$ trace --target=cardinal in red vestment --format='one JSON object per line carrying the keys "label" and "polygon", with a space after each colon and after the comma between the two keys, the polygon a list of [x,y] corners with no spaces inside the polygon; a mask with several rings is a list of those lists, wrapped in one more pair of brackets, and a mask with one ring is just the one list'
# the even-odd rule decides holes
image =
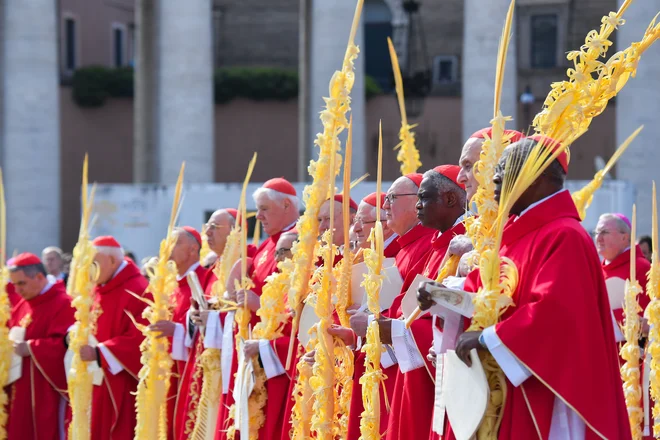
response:
{"label": "cardinal in red vestment", "polygon": [[188,283],[187,275],[193,271],[196,275],[203,290],[206,285],[209,270],[201,266],[199,260],[199,254],[202,243],[201,235],[193,228],[188,226],[175,229],[176,242],[169,259],[176,264],[178,273],[177,277],[178,285],[171,296],[172,300],[173,313],[171,321],[160,321],[150,326],[150,330],[159,333],[161,337],[171,338],[171,352],[174,362],[168,395],[168,423],[169,427],[168,438],[173,439],[178,427],[177,421],[174,417],[179,389],[179,379],[186,367],[192,342],[192,328],[189,324],[188,313],[191,306],[191,288]]}
{"label": "cardinal in red vestment", "polygon": [[[427,314],[414,322],[407,331],[403,322],[398,320],[404,315],[400,306],[406,289],[412,282],[416,274],[421,273],[432,279],[436,278],[452,238],[465,232],[462,222],[466,200],[464,187],[456,182],[460,167],[452,165],[441,165],[425,173],[419,189],[416,207],[417,215],[423,226],[437,230],[431,241],[431,250],[412,269],[404,283],[404,291],[395,300],[389,312],[389,317],[382,317],[379,321],[382,342],[393,346],[399,366],[396,376],[388,423],[386,439],[407,439],[428,438],[431,432],[434,396],[434,385],[435,367],[425,358],[433,340],[432,318]],[[408,420],[415,420],[414,424],[407,423]]]}
{"label": "cardinal in red vestment", "polygon": [[[204,349],[208,347],[221,349],[222,341],[222,331],[217,332],[212,329],[218,328],[222,330],[222,325],[218,311],[212,312],[216,315],[210,319],[216,321],[208,333],[203,335],[198,331],[200,326],[209,329],[207,325],[210,311],[198,311],[197,303],[193,302],[193,309],[190,318],[195,327],[192,348],[181,377],[176,407],[175,422],[176,430],[174,439],[185,440],[191,437],[197,418],[197,409],[200,403],[202,384],[204,373],[200,359]],[[227,239],[236,222],[237,210],[231,209],[218,209],[210,217],[206,225],[206,234],[210,250],[215,253],[218,257],[213,267],[208,272],[205,290],[205,295],[208,300],[213,297],[213,286],[218,279],[212,271],[221,263]],[[219,307],[219,303],[212,306]]]}
{"label": "cardinal in red vestment", "polygon": [[[405,279],[413,266],[412,261],[417,260],[428,251],[433,230],[422,226],[417,218],[415,208],[418,186],[423,179],[420,173],[401,177],[394,182],[386,194],[383,194],[379,207],[383,209],[381,217],[385,222],[383,230],[390,232],[385,241],[392,240],[385,248],[384,253],[385,258],[394,258],[401,277]],[[347,438],[357,440],[360,436],[360,416],[364,410],[362,398],[362,390],[359,380],[364,373],[365,354],[360,351],[360,347],[356,346],[353,381],[353,391],[351,399],[349,426]],[[364,205],[373,207],[363,219],[359,210],[354,226],[362,247],[369,246],[368,238],[375,221],[376,198],[375,193],[362,200],[360,208]],[[398,366],[394,364],[387,366],[381,365],[386,378],[384,384],[385,393],[380,393],[380,407],[385,409],[391,400]],[[380,422],[380,431],[383,435],[387,427],[387,416],[383,411]],[[352,331],[345,338],[346,345],[355,344],[356,337]],[[332,329],[339,336],[339,330]],[[392,363],[391,355],[388,359]]]}
{"label": "cardinal in red vestment", "polygon": [[[631,258],[635,258],[636,279],[642,288],[642,292],[638,295],[637,300],[641,309],[639,313],[641,317],[650,301],[646,291],[647,281],[647,275],[650,270],[650,263],[644,256],[638,244],[632,250],[630,246],[631,222],[625,215],[618,213],[608,213],[600,216],[595,232],[596,238],[596,247],[603,260],[602,265],[610,299],[610,304],[616,322],[614,326],[616,342],[619,349],[625,340],[621,328],[623,324],[623,295],[625,288],[625,280],[630,279],[630,270]],[[649,383],[650,370],[645,363],[651,363],[648,354],[641,367],[643,371],[640,379],[648,396],[644,401],[646,416],[644,421],[643,432],[648,433],[644,438],[651,439],[652,418],[652,401],[650,397]],[[620,357],[620,366],[626,362]],[[648,336],[646,331],[644,336]]]}
{"label": "cardinal in red vestment", "polygon": [[[580,218],[569,193],[563,190],[563,184],[568,168],[567,156],[563,152],[520,197],[513,206],[510,219],[504,229],[500,254],[511,259],[517,267],[519,278],[512,300],[514,304],[504,314],[498,324],[481,332],[467,332],[459,337],[456,353],[468,366],[470,349],[489,350],[507,377],[507,394],[499,434],[500,439],[523,438],[630,439],[631,435],[621,382],[609,301],[601,267],[593,242],[580,223]],[[537,140],[529,139],[513,144],[505,150],[494,177],[498,200],[506,172],[515,173],[516,169],[506,170],[507,157],[512,154],[524,161]],[[476,291],[478,287],[466,284],[466,289]]]}
{"label": "cardinal in red vestment", "polygon": [[53,439],[58,440],[64,436],[64,415],[67,404],[67,385],[64,364],[64,356],[66,351],[65,338],[68,329],[75,321],[70,298],[67,294],[63,283],[49,283],[44,266],[36,255],[24,253],[14,258],[9,268],[11,283],[22,298],[14,309],[8,324],[10,328],[18,327],[24,329],[25,335],[22,341],[14,341],[14,352],[22,358],[21,376],[6,388],[9,399],[7,410],[8,416],[7,431],[9,440]]}
{"label": "cardinal in red vestment", "polygon": [[[236,302],[240,304],[246,303],[252,313],[251,326],[254,327],[258,321],[257,311],[260,305],[259,298],[267,277],[277,271],[276,251],[277,243],[283,233],[293,229],[299,216],[299,202],[295,188],[284,178],[275,178],[267,181],[252,195],[257,207],[257,217],[268,237],[258,248],[248,272],[255,287],[251,290],[234,292],[232,286],[228,286],[230,295],[235,295]],[[277,439],[282,431],[284,404],[290,381],[288,374],[284,373],[271,377],[267,377],[266,388],[268,399],[264,409],[265,423],[259,432],[259,438],[270,438]],[[261,344],[257,341],[248,341],[245,345],[245,353],[247,358],[255,356],[264,349],[264,358],[285,364],[288,348],[290,330],[285,331],[285,336],[267,344]],[[219,410],[218,423],[220,428],[215,439],[225,439],[229,413],[229,409],[234,402],[232,394],[234,376],[238,368],[237,357],[234,352],[231,361],[231,370],[228,393],[224,395],[225,401]],[[225,319],[225,327],[228,319],[233,324],[233,311]],[[284,369],[277,368],[274,370],[279,372]],[[227,366],[223,364],[223,370]]]}
{"label": "cardinal in red vestment", "polygon": [[141,316],[146,304],[131,294],[143,296],[148,284],[147,280],[141,275],[138,267],[130,259],[125,259],[123,250],[118,242],[112,236],[101,236],[92,241],[96,249],[95,261],[99,268],[99,276],[95,287],[92,314],[96,319],[94,335],[99,343],[96,347],[85,345],[80,348],[81,359],[86,362],[97,362],[103,371],[103,383],[93,388],[92,404],[91,435],[92,440],[118,440],[130,438],[134,435],[136,419],[134,394],[137,389],[141,353],[140,345],[144,337],[131,320],[131,315],[137,322],[147,325],[146,320]]}

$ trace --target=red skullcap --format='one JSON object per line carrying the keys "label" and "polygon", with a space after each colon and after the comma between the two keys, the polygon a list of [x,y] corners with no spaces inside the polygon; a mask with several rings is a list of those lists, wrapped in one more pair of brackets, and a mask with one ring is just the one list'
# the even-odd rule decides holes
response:
{"label": "red skullcap", "polygon": [[[349,202],[349,205],[351,209],[356,210],[358,209],[358,206],[356,202],[351,198]],[[341,194],[337,194],[334,196],[334,200],[338,202],[343,203],[343,195]]]}
{"label": "red skullcap", "polygon": [[118,243],[114,237],[110,236],[100,236],[98,237],[92,241],[92,244],[97,247],[102,247],[121,248],[120,244]]}
{"label": "red skullcap", "polygon": [[192,235],[200,246],[202,245],[202,239],[200,234],[195,228],[188,226],[184,226],[180,229],[182,229]]}
{"label": "red skullcap", "polygon": [[419,173],[413,173],[405,175],[405,177],[412,181],[419,188],[423,179],[423,175]]}
{"label": "red skullcap", "polygon": [[380,196],[380,201],[377,205],[377,193],[372,193],[363,198],[363,202],[368,204],[371,206],[376,207],[382,209],[385,199],[385,193],[381,193]]}
{"label": "red skullcap", "polygon": [[235,219],[238,219],[238,213],[237,209],[231,208],[226,208],[225,211],[231,216]]}
{"label": "red skullcap", "polygon": [[[550,148],[554,152],[561,148],[561,144],[557,141],[549,137],[537,134],[528,137],[528,138],[537,142],[544,146]],[[565,173],[568,174],[568,155],[566,150],[563,150],[557,157],[556,159],[562,167]]]}
{"label": "red skullcap", "polygon": [[[488,138],[492,138],[492,127],[488,127],[480,130],[472,134],[469,138],[484,139],[488,136]],[[518,131],[514,130],[504,130],[504,135],[511,135],[510,143],[516,142],[524,138],[524,134]]]}
{"label": "red skullcap", "polygon": [[274,178],[269,180],[264,183],[263,188],[270,189],[281,193],[293,196],[297,196],[297,192],[293,186],[290,182],[283,178]]}
{"label": "red skullcap", "polygon": [[442,165],[434,168],[434,170],[449,179],[462,189],[465,189],[464,185],[458,183],[457,179],[460,171],[460,167],[456,165]]}
{"label": "red skullcap", "polygon": [[11,259],[13,260],[11,266],[16,267],[22,267],[36,265],[42,263],[39,257],[33,254],[29,253],[22,253]]}

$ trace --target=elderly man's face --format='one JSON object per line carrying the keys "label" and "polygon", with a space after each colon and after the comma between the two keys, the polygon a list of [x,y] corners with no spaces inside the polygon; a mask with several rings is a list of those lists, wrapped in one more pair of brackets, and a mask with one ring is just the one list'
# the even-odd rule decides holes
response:
{"label": "elderly man's face", "polygon": [[232,228],[231,216],[224,211],[220,211],[214,213],[210,218],[206,225],[206,231],[205,231],[208,241],[209,248],[217,255],[222,255],[228,237]]}
{"label": "elderly man's face", "polygon": [[256,201],[257,209],[256,219],[260,221],[265,233],[270,236],[274,235],[280,232],[287,226],[287,213],[292,207],[291,202],[287,199],[279,201],[271,200],[267,194],[260,194]]}
{"label": "elderly man's face", "polygon": [[429,178],[424,178],[420,186],[418,196],[418,200],[416,205],[417,215],[423,226],[433,228],[438,223],[438,219],[444,219],[447,214],[447,207],[445,200],[444,194],[440,194]]}
{"label": "elderly man's face", "polygon": [[275,254],[277,262],[283,261],[287,259],[293,258],[292,249],[293,244],[297,238],[297,234],[285,234],[287,233],[281,235],[277,243],[276,248]]}
{"label": "elderly man's face", "polygon": [[46,269],[47,273],[56,276],[60,274],[63,270],[64,262],[61,256],[56,252],[48,252],[42,256],[42,261]]}
{"label": "elderly man's face", "polygon": [[387,192],[383,206],[386,216],[387,226],[396,233],[402,236],[418,223],[417,214],[415,208],[417,201],[418,188],[409,178],[401,177],[394,182]]}
{"label": "elderly man's face", "polygon": [[[370,246],[369,239],[370,234],[376,223],[376,211],[375,207],[361,201],[353,224],[353,231],[355,234],[358,244],[361,248],[366,248]],[[385,222],[385,219],[380,220]]]}
{"label": "elderly man's face", "polygon": [[470,138],[464,145],[459,162],[460,170],[457,179],[458,183],[465,186],[467,200],[470,201],[478,189],[478,183],[473,173],[474,165],[479,159],[483,143],[483,139]]}
{"label": "elderly man's face", "polygon": [[[344,240],[344,230],[342,208],[342,203],[333,200],[324,202],[319,211],[319,215],[318,219],[319,223],[319,233],[321,236],[330,228],[330,208],[334,209],[334,213],[332,239],[334,245],[339,246],[343,244]],[[351,224],[352,220],[353,215],[351,215]],[[349,229],[350,225],[348,225]]]}
{"label": "elderly man's face", "polygon": [[601,218],[598,223],[595,231],[596,245],[599,254],[607,261],[612,261],[630,245],[630,235],[627,233],[621,232],[618,224],[615,219],[603,219]]}
{"label": "elderly man's face", "polygon": [[43,274],[39,273],[35,274],[33,277],[29,277],[23,270],[17,270],[10,273],[10,280],[21,297],[26,300],[30,300],[38,296],[46,283]]}
{"label": "elderly man's face", "polygon": [[180,274],[184,273],[199,258],[199,247],[195,245],[195,240],[187,232],[181,231],[176,231],[176,242],[170,256],[170,260],[175,262],[178,270]]}
{"label": "elderly man's face", "polygon": [[121,263],[122,262],[117,260],[113,255],[108,255],[98,252],[94,255],[94,260],[97,264],[98,268],[98,275],[96,280],[97,284],[101,285],[105,284],[110,280]]}

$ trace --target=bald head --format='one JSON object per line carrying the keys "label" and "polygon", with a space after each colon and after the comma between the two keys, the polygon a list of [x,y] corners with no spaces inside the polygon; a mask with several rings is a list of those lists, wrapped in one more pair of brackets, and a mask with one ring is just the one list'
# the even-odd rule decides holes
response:
{"label": "bald head", "polygon": [[231,231],[235,224],[235,219],[226,209],[219,209],[214,212],[209,219],[206,225],[205,231],[208,241],[209,248],[220,257],[223,254],[227,239]]}
{"label": "bald head", "polygon": [[199,263],[200,245],[196,238],[189,232],[181,228],[176,228],[173,233],[176,239],[176,242],[171,254],[170,259],[176,263],[178,273],[180,276],[184,275],[191,266],[197,262]]}

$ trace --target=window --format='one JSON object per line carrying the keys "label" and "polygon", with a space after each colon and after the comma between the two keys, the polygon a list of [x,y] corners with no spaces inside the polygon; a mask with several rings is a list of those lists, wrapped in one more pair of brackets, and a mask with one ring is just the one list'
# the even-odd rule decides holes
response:
{"label": "window", "polygon": [[77,55],[77,23],[75,18],[71,17],[66,17],[64,20],[64,52],[63,56],[64,60],[64,70],[71,72],[75,70],[78,64]]}
{"label": "window", "polygon": [[557,66],[557,48],[558,26],[558,18],[557,14],[542,14],[531,16],[531,68],[552,68]]}
{"label": "window", "polygon": [[449,84],[457,81],[457,57],[452,55],[440,55],[433,58],[433,85],[440,84]]}
{"label": "window", "polygon": [[113,24],[112,29],[112,65],[115,67],[121,67],[125,65],[127,61],[127,55],[126,50],[127,46],[126,41],[126,26],[119,24]]}

